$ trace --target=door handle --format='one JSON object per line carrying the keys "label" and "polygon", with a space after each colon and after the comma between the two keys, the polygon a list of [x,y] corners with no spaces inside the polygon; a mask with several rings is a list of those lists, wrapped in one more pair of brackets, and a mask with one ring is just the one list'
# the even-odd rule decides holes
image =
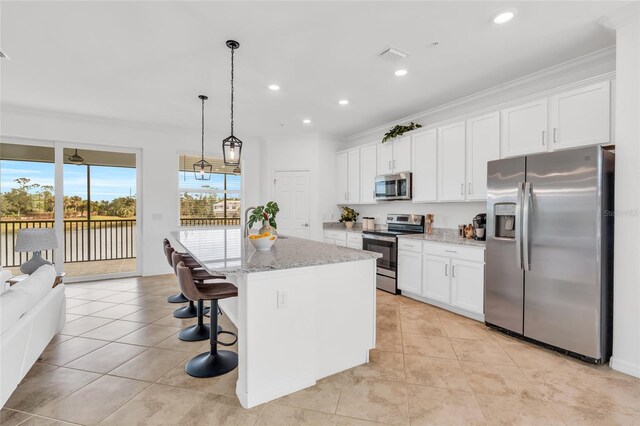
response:
{"label": "door handle", "polygon": [[464,185],[462,182],[461,187],[461,195],[464,195]]}
{"label": "door handle", "polygon": [[557,142],[556,133],[557,135],[557,128],[554,128],[553,131],[553,143],[556,144]]}
{"label": "door handle", "polygon": [[472,185],[470,181],[468,184],[468,194],[471,195],[472,191]]}
{"label": "door handle", "polygon": [[388,166],[390,171],[392,170],[392,164],[391,166],[392,161],[390,159],[388,162]]}
{"label": "door handle", "polygon": [[515,218],[515,233],[516,255],[516,260],[518,269],[523,269],[522,260],[522,229],[521,225],[522,219],[522,207],[523,187],[524,183],[520,181],[517,185],[516,205]]}
{"label": "door handle", "polygon": [[545,132],[546,131],[542,130],[542,144],[544,147],[545,143]]}
{"label": "door handle", "polygon": [[445,264],[445,276],[448,276],[448,264]]}
{"label": "door handle", "polygon": [[452,265],[452,278],[455,278],[455,265]]}
{"label": "door handle", "polygon": [[300,226],[305,227],[309,227],[309,224],[308,223],[304,223]]}
{"label": "door handle", "polygon": [[529,244],[529,232],[531,209],[531,183],[526,181],[524,189],[523,214],[522,237],[523,242],[522,247],[522,254],[524,270],[526,271],[530,271]]}

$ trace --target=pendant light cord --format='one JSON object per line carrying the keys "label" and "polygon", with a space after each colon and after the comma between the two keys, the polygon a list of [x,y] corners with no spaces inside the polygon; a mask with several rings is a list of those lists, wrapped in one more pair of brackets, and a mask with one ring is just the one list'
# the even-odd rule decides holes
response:
{"label": "pendant light cord", "polygon": [[201,139],[201,159],[204,160],[204,131],[205,127],[204,108],[204,104],[205,100],[206,99],[202,98],[202,120]]}
{"label": "pendant light cord", "polygon": [[234,132],[234,54],[235,48],[231,48],[231,109],[230,107],[231,115],[230,114],[231,121],[231,136],[233,136]]}

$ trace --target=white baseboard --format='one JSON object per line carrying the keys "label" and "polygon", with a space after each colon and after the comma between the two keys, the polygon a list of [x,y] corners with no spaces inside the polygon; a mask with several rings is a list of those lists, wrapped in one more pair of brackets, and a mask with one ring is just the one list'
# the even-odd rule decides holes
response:
{"label": "white baseboard", "polygon": [[618,359],[612,356],[610,359],[609,364],[612,369],[632,376],[640,378],[640,365],[626,361]]}

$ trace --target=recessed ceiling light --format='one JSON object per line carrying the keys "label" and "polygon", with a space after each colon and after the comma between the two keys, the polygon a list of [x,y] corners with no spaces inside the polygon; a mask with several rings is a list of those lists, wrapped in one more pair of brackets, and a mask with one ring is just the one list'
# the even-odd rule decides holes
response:
{"label": "recessed ceiling light", "polygon": [[396,76],[403,76],[407,74],[407,70],[403,69],[398,69],[400,70],[396,70],[395,73]]}
{"label": "recessed ceiling light", "polygon": [[310,124],[311,122],[311,120],[309,119],[304,119],[302,122],[305,124]]}
{"label": "recessed ceiling light", "polygon": [[345,105],[349,104],[349,101],[345,99],[342,99],[341,101],[340,99],[338,103],[341,105]]}
{"label": "recessed ceiling light", "polygon": [[498,24],[504,24],[510,21],[514,18],[516,14],[515,10],[505,10],[493,16],[492,19],[493,23]]}
{"label": "recessed ceiling light", "polygon": [[279,86],[275,84],[272,84],[268,86],[269,89],[273,91],[276,91],[280,89],[280,86]]}

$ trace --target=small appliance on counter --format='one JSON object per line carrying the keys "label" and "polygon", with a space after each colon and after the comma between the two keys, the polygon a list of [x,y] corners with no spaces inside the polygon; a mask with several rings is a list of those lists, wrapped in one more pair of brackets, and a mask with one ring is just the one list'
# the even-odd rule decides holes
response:
{"label": "small appliance on counter", "polygon": [[487,215],[484,213],[480,213],[474,217],[473,222],[474,235],[474,239],[480,241],[485,241],[486,237],[486,229]]}

